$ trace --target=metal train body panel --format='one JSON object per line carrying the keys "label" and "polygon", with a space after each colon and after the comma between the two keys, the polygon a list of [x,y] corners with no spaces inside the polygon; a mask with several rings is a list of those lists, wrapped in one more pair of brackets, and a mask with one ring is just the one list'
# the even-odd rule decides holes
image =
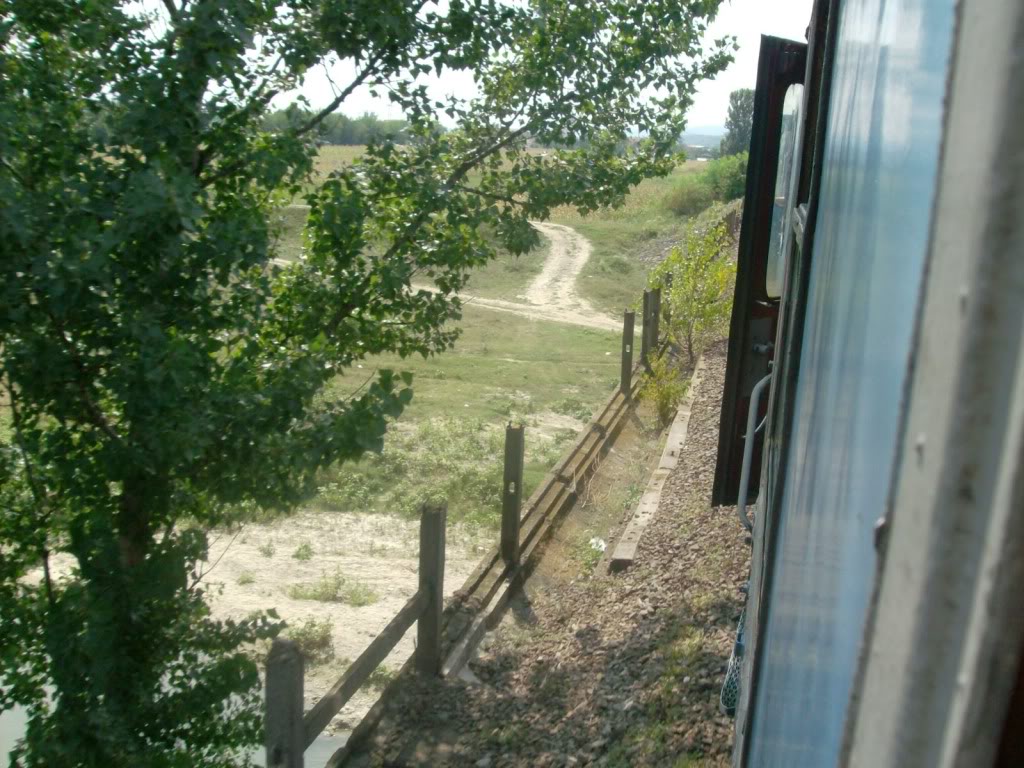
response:
{"label": "metal train body panel", "polygon": [[[772,169],[774,185],[749,171],[745,207],[746,239],[771,237],[767,257],[740,240],[739,281],[768,274],[769,286],[737,286],[737,301],[761,291],[757,305],[734,308],[715,501],[754,500],[753,489],[728,483],[758,473],[738,466],[737,434],[741,445],[748,439],[738,425],[750,406],[752,384],[769,368],[772,378],[764,437],[750,453],[760,456],[749,601],[736,650],[743,658],[734,765],[793,768],[846,765],[857,707],[873,705],[858,700],[858,685],[885,563],[878,555],[879,526],[891,510],[907,439],[904,429],[919,345],[920,323],[934,237],[950,95],[962,16],[999,4],[1008,18],[1024,20],[1013,2],[957,0],[817,0],[804,85],[789,85],[783,113],[756,112],[750,159]],[[767,312],[778,318],[778,332],[768,361],[746,341],[752,317]],[[750,224],[773,206],[771,234]],[[761,66],[771,65],[764,51],[782,41],[764,39]],[[756,96],[763,105],[782,101],[778,94]],[[889,570],[889,584],[899,583],[900,573]],[[777,87],[759,73],[759,87]],[[757,124],[775,120],[775,133]],[[1021,65],[1008,60],[1007,73]]]}

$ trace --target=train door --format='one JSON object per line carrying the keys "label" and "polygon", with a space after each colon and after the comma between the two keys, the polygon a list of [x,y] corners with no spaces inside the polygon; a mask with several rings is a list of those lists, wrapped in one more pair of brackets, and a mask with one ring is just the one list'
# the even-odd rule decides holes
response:
{"label": "train door", "polygon": [[[799,103],[806,66],[807,44],[764,35],[761,42],[747,178],[738,253],[737,272],[722,409],[718,455],[712,505],[736,504],[743,463],[747,409],[753,388],[769,372],[777,326],[782,272],[781,245],[789,180],[794,164],[796,127],[792,112],[787,117],[786,108]],[[756,488],[760,455],[756,450],[747,462],[754,470],[748,488]]]}

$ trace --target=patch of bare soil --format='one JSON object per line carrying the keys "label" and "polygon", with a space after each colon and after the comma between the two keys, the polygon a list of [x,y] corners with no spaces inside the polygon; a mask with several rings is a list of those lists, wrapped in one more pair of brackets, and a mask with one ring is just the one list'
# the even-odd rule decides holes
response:
{"label": "patch of bare soil", "polygon": [[[212,541],[204,581],[209,591],[213,617],[240,619],[255,611],[273,609],[292,627],[300,627],[310,621],[328,622],[334,658],[311,666],[307,664],[305,690],[307,710],[320,698],[414,594],[418,586],[418,522],[397,517],[307,510],[267,525],[248,524],[237,534],[223,533]],[[487,546],[467,531],[449,527],[445,567],[445,593],[449,596],[465,581]],[[330,731],[347,730],[359,721],[380,695],[380,686],[365,685],[334,719]],[[410,630],[387,659],[377,679],[382,683],[412,654],[414,632]],[[294,590],[314,589],[326,581],[327,585],[340,584],[337,600],[299,599]]]}
{"label": "patch of bare soil", "polygon": [[[708,502],[713,478],[725,350],[721,345],[705,354],[705,370],[694,401],[687,439],[675,472],[667,482],[657,514],[641,541],[636,565],[622,574],[610,575],[599,565],[590,578],[549,579],[542,589],[527,589],[499,627],[486,638],[463,680],[415,680],[395,699],[371,743],[349,765],[398,766],[642,766],[729,765],[733,722],[718,713],[718,697],[742,603],[739,587],[746,580],[749,552],[732,509],[710,509]],[[565,552],[555,545],[544,556],[566,558]],[[622,482],[646,483],[647,473]]]}

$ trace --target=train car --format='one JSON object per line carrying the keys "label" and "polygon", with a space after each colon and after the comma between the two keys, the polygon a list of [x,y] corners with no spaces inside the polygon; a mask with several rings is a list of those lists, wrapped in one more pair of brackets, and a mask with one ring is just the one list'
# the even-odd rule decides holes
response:
{"label": "train car", "polygon": [[752,548],[750,580],[722,705],[737,716],[733,765],[753,768],[845,766],[1024,766],[1022,659],[1024,652],[1024,0],[816,0],[805,41],[762,38],[713,503],[736,506],[738,536],[747,536]]}

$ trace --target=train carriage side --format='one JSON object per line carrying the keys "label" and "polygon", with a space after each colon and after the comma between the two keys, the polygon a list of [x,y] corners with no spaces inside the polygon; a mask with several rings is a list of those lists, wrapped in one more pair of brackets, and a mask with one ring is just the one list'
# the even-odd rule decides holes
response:
{"label": "train carriage side", "polygon": [[806,43],[765,38],[762,43],[713,504],[740,503],[740,518],[754,532],[749,596],[737,647],[742,660],[734,761],[737,766],[921,765],[988,765],[1007,756],[1015,729],[1010,726],[1024,634],[1024,612],[1007,596],[1024,586],[1024,452],[1024,349],[1021,332],[1024,309],[1024,2],[1004,0],[816,0]]}

